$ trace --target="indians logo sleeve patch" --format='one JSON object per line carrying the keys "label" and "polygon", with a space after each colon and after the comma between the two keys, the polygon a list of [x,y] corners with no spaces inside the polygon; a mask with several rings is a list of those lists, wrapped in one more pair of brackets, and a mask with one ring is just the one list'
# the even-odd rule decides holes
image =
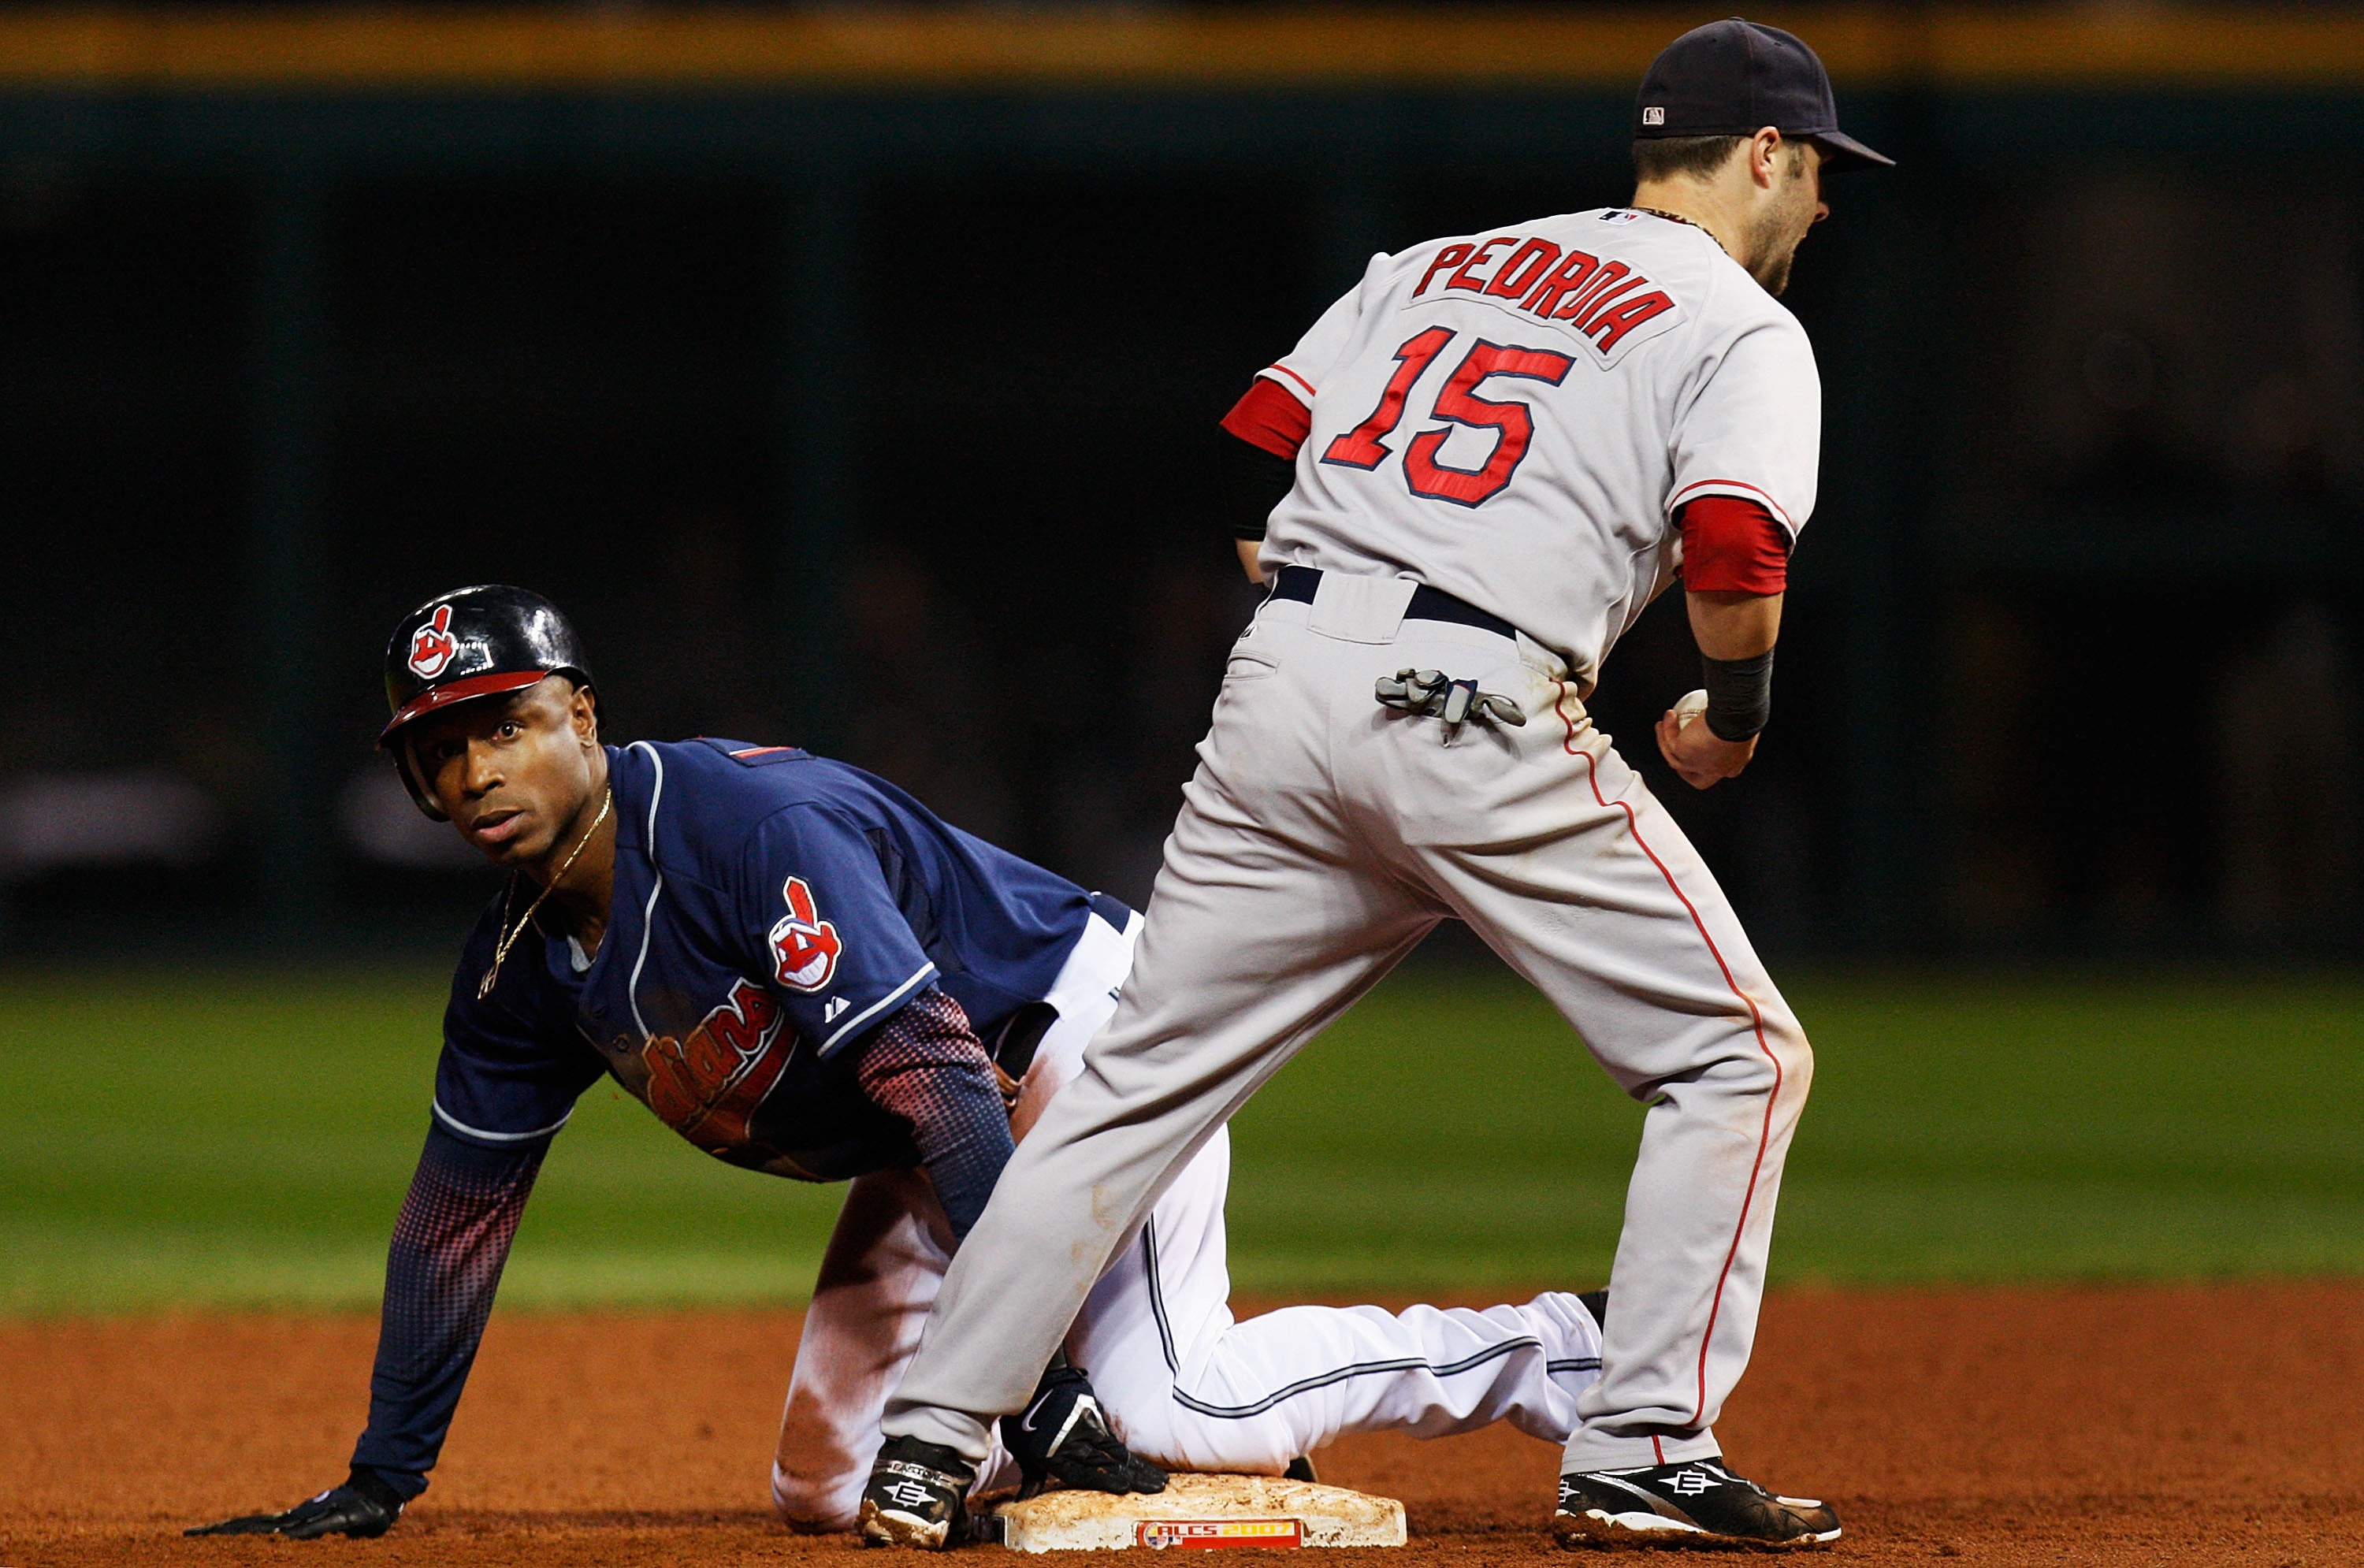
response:
{"label": "indians logo sleeve patch", "polygon": [[437,606],[430,623],[418,628],[414,634],[407,661],[408,668],[422,679],[432,680],[440,674],[456,654],[457,642],[451,633],[452,609],[448,604]]}
{"label": "indians logo sleeve patch", "polygon": [[820,918],[810,889],[801,877],[789,877],[784,886],[784,895],[789,913],[772,927],[770,940],[775,982],[789,989],[808,993],[824,990],[833,977],[843,945],[833,925]]}

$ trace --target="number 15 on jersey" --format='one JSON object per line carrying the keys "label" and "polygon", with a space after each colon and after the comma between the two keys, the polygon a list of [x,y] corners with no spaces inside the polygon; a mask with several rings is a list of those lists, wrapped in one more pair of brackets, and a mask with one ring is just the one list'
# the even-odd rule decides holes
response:
{"label": "number 15 on jersey", "polygon": [[[1411,494],[1474,508],[1508,487],[1527,452],[1533,434],[1533,416],[1526,402],[1479,397],[1476,389],[1489,380],[1516,378],[1558,385],[1576,363],[1572,356],[1555,351],[1497,343],[1479,339],[1465,352],[1435,395],[1427,417],[1444,424],[1417,432],[1403,449],[1401,472]],[[1374,409],[1358,426],[1331,441],[1319,459],[1324,463],[1365,470],[1376,470],[1392,454],[1385,440],[1403,422],[1410,395],[1427,370],[1452,344],[1456,335],[1450,328],[1434,326],[1407,339],[1393,355],[1396,366]],[[1454,426],[1494,431],[1495,442],[1484,464],[1475,469],[1455,468],[1438,460]]]}

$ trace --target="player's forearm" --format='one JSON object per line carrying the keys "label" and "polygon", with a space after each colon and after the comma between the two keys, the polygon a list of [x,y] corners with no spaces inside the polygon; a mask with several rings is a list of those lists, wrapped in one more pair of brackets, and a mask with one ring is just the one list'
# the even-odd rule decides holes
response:
{"label": "player's forearm", "polygon": [[1004,1102],[992,1062],[958,1002],[931,985],[884,1023],[863,1047],[856,1069],[861,1087],[872,1102],[909,1123],[916,1146],[957,1240],[965,1238],[983,1210],[1014,1149]]}
{"label": "player's forearm", "polygon": [[438,1457],[478,1346],[515,1231],[539,1170],[546,1144],[521,1150],[488,1150],[462,1141],[438,1127],[431,1129],[390,1241],[380,1337],[372,1380],[371,1416],[351,1462],[378,1473],[407,1497],[418,1495]]}
{"label": "player's forearm", "polygon": [[1709,659],[1727,661],[1756,658],[1773,649],[1778,639],[1784,595],[1764,595],[1718,590],[1689,592],[1686,596],[1690,625],[1700,651]]}

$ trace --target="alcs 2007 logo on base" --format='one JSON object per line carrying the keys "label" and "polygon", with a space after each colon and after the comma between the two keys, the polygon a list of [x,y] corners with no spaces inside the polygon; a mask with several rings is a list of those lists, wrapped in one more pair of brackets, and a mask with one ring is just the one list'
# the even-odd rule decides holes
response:
{"label": "alcs 2007 logo on base", "polygon": [[1294,1518],[1276,1519],[1228,1519],[1143,1520],[1137,1526],[1136,1540],[1140,1545],[1158,1550],[1244,1548],[1280,1549],[1299,1548],[1304,1545],[1302,1522]]}

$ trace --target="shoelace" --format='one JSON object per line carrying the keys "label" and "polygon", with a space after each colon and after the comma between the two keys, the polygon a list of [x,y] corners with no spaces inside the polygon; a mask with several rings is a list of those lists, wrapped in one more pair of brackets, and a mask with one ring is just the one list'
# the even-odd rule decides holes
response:
{"label": "shoelace", "polygon": [[1380,705],[1416,715],[1439,718],[1445,727],[1442,743],[1450,746],[1465,723],[1475,720],[1522,728],[1528,719],[1515,700],[1500,694],[1480,691],[1475,680],[1455,680],[1436,670],[1399,669],[1393,677],[1381,677],[1375,683],[1375,698]]}

